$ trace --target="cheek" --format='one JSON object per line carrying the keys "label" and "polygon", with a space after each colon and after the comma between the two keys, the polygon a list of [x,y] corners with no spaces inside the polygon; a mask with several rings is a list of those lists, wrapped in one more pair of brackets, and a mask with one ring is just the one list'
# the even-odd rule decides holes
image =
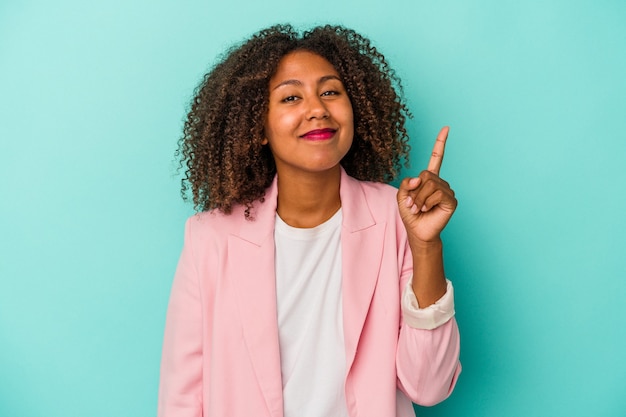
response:
{"label": "cheek", "polygon": [[354,125],[353,118],[353,109],[350,101],[348,99],[346,104],[345,102],[344,109],[344,119],[346,123],[346,124],[350,123],[353,127]]}
{"label": "cheek", "polygon": [[345,125],[350,127],[353,135],[354,133],[354,128],[355,130],[354,122],[354,118],[353,113],[351,105],[345,112],[343,121]]}
{"label": "cheek", "polygon": [[284,134],[296,128],[298,124],[298,119],[294,112],[280,112],[276,111],[272,112],[270,111],[266,119],[264,127],[266,135],[267,136]]}

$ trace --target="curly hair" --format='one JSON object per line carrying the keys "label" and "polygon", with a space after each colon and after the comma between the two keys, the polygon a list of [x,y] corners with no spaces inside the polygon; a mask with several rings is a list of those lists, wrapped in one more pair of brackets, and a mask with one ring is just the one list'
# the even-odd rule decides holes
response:
{"label": "curly hair", "polygon": [[181,181],[183,199],[187,200],[191,189],[195,209],[202,211],[217,209],[229,215],[234,205],[245,205],[248,218],[254,201],[262,199],[276,172],[274,160],[269,147],[263,145],[265,117],[268,111],[269,83],[283,57],[296,50],[305,50],[320,55],[332,64],[338,72],[352,104],[354,123],[354,136],[352,146],[340,163],[349,175],[360,180],[387,182],[394,180],[403,164],[408,162],[409,147],[405,121],[411,115],[404,101],[400,82],[382,54],[365,38],[354,31],[340,26],[317,27],[300,34],[289,25],[277,25],[256,33],[248,40],[231,48],[205,76],[196,90],[176,152],[181,167],[186,166],[185,176]]}

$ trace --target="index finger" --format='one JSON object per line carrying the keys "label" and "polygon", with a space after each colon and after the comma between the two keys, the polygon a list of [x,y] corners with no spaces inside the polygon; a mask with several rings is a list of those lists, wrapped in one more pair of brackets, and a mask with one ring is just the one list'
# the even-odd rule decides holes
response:
{"label": "index finger", "polygon": [[444,126],[440,131],[436,139],[428,166],[427,170],[439,176],[440,169],[442,164],[444,154],[445,146],[449,130],[449,126]]}

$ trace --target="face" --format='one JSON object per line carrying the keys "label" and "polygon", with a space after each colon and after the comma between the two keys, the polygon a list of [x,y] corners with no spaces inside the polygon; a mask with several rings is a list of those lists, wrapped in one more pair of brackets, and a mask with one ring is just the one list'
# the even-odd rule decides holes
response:
{"label": "face", "polygon": [[280,62],[276,72],[269,82],[269,107],[264,128],[266,141],[269,145],[275,160],[278,174],[295,175],[305,173],[320,173],[338,169],[341,160],[349,150],[352,143],[354,130],[352,106],[346,91],[337,71],[327,60],[316,54],[305,51],[296,51],[285,56]]}

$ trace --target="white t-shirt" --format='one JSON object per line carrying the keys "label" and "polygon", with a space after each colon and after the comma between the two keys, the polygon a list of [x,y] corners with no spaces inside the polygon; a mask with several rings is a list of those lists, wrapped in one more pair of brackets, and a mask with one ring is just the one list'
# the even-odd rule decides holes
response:
{"label": "white t-shirt", "polygon": [[348,416],[344,390],[346,367],[343,327],[341,287],[342,280],[341,247],[340,237],[342,218],[341,209],[325,223],[314,228],[302,229],[289,226],[277,215],[275,231],[277,308],[285,417],[306,417]]}

